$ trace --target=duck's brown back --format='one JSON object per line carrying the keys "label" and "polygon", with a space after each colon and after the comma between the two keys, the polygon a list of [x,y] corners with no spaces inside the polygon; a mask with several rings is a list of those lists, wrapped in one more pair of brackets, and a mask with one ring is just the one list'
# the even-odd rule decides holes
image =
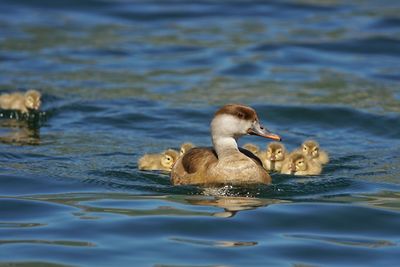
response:
{"label": "duck's brown back", "polygon": [[212,164],[217,163],[218,159],[217,155],[214,149],[209,147],[198,147],[190,149],[187,153],[183,154],[182,160],[182,164],[184,169],[186,173],[190,173],[189,174],[198,172],[201,169],[209,167],[211,163]]}
{"label": "duck's brown back", "polygon": [[[232,165],[225,161],[223,161],[229,165],[228,170],[231,175],[227,175],[224,169],[224,163],[218,164],[219,160],[215,151],[213,148],[205,147],[198,147],[190,150],[184,155],[180,157],[173,167],[171,174],[171,181],[173,185],[192,184],[203,185],[224,184],[226,180],[228,183],[239,184],[254,183],[254,177],[250,177],[249,180],[245,178],[246,175],[242,176],[240,166],[238,166],[237,172],[232,170]],[[240,149],[240,152],[236,151],[240,156],[241,160],[245,159],[253,161],[256,165],[253,166],[260,169],[258,174],[260,183],[270,183],[270,178],[267,172],[263,169],[261,160],[249,151],[244,149]],[[235,159],[238,157],[231,157]]]}

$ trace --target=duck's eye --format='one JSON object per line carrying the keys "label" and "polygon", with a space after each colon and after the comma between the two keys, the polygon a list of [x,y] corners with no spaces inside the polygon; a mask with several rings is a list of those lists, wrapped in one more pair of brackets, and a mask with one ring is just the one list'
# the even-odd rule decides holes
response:
{"label": "duck's eye", "polygon": [[245,118],[245,114],[241,112],[238,112],[237,115],[238,118],[243,119]]}
{"label": "duck's eye", "polygon": [[279,154],[282,154],[282,151],[280,150],[276,152]]}
{"label": "duck's eye", "polygon": [[307,151],[307,147],[303,147],[303,150],[306,151]]}
{"label": "duck's eye", "polygon": [[171,161],[171,159],[168,155],[166,158],[167,161]]}

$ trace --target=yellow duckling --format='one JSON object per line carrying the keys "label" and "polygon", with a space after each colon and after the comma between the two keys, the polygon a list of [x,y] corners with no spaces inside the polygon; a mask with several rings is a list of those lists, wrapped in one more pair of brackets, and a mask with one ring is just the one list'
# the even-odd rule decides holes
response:
{"label": "yellow duckling", "polygon": [[281,172],[282,174],[305,175],[318,175],[321,173],[322,169],[321,164],[315,161],[309,159],[303,154],[297,151],[293,151],[287,158],[284,162],[282,166]]}
{"label": "yellow duckling", "polygon": [[285,146],[281,143],[276,142],[272,142],[268,144],[266,151],[262,160],[263,162],[264,167],[268,170],[275,171],[281,171],[282,167],[283,164],[287,154]]}
{"label": "yellow duckling", "polygon": [[243,145],[243,148],[251,152],[255,155],[259,157],[260,155],[261,150],[260,149],[258,146],[251,143],[245,143],[247,144]]}
{"label": "yellow duckling", "polygon": [[25,93],[21,93],[17,92],[17,93],[4,94],[0,95],[0,108],[3,109],[18,110],[22,112],[23,113],[28,113],[29,110],[39,110],[41,105],[41,93],[35,90],[29,90]]}
{"label": "yellow duckling", "polygon": [[300,149],[302,154],[304,155],[320,164],[325,164],[329,162],[329,157],[327,153],[325,151],[321,150],[319,144],[314,140],[308,140],[304,141]]}
{"label": "yellow duckling", "polygon": [[176,150],[170,149],[158,154],[146,154],[139,159],[138,162],[138,166],[139,170],[152,170],[171,171],[172,167],[179,156],[179,154]]}
{"label": "yellow duckling", "polygon": [[187,143],[184,143],[181,145],[179,155],[181,156],[183,155],[192,148],[196,146],[195,145],[189,142],[185,142]]}

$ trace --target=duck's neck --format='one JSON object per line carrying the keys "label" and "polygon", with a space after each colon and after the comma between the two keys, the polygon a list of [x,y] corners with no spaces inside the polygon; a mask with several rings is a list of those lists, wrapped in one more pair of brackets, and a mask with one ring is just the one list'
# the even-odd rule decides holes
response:
{"label": "duck's neck", "polygon": [[237,139],[242,135],[236,133],[238,133],[240,129],[238,129],[240,125],[237,120],[233,117],[229,115],[220,115],[213,118],[211,125],[211,132],[213,145],[219,159],[228,156],[233,154],[231,153],[239,152],[237,143]]}
{"label": "duck's neck", "polygon": [[233,154],[231,153],[239,152],[238,146],[235,138],[231,137],[213,136],[212,140],[214,148],[217,154],[219,159],[220,159],[227,156]]}

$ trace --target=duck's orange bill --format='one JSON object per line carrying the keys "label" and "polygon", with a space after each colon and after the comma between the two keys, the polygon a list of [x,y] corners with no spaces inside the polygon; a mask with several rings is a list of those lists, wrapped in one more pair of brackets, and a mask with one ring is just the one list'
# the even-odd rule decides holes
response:
{"label": "duck's orange bill", "polygon": [[259,135],[266,138],[269,138],[276,141],[280,141],[282,140],[280,136],[277,135],[272,133],[269,133],[264,135]]}
{"label": "duck's orange bill", "polygon": [[267,138],[277,141],[281,141],[282,140],[280,136],[272,133],[268,131],[265,127],[261,126],[257,121],[255,124],[253,124],[252,128],[248,129],[247,133],[251,135],[256,135]]}

